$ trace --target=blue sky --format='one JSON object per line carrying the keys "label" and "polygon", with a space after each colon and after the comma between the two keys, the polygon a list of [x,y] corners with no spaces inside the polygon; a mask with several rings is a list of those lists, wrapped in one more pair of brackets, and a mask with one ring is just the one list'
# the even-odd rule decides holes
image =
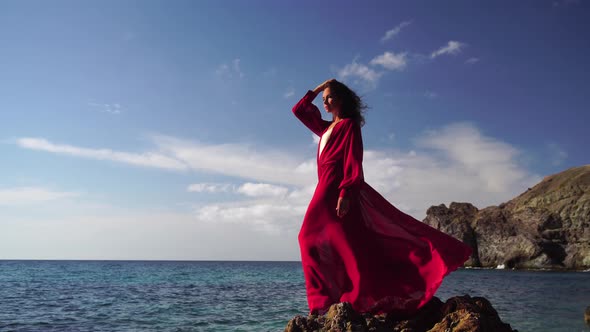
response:
{"label": "blue sky", "polygon": [[466,200],[481,208],[509,200],[550,174],[588,163],[590,73],[590,14],[588,1],[541,1],[452,1],[446,2],[402,1],[346,2],[338,1],[137,1],[3,1],[0,5],[0,146],[2,157],[0,184],[0,258],[39,259],[202,259],[299,260],[297,233],[316,182],[315,157],[317,139],[291,114],[291,108],[307,90],[332,77],[342,80],[362,95],[370,106],[363,129],[366,180],[396,206],[422,220],[428,206]]}

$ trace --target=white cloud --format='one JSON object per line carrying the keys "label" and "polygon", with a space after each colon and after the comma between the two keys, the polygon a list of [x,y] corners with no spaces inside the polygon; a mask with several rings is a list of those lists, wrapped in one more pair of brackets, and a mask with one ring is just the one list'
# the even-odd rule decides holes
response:
{"label": "white cloud", "polygon": [[245,201],[221,202],[213,203],[195,207],[195,216],[199,221],[213,224],[246,225],[262,232],[277,235],[289,233],[295,235],[301,223],[311,197],[315,189],[315,182],[311,178],[309,184],[301,186],[290,191],[286,187],[259,183],[246,183],[238,188],[238,192],[258,199]]}
{"label": "white cloud", "polygon": [[473,57],[468,59],[464,62],[467,64],[474,64],[480,61],[479,58]]}
{"label": "white cloud", "polygon": [[113,161],[132,165],[182,171],[190,170],[232,176],[259,181],[291,185],[299,185],[307,183],[309,177],[314,173],[306,167],[302,167],[307,161],[296,158],[291,154],[282,150],[262,149],[246,144],[206,144],[164,136],[153,136],[153,140],[156,145],[155,152],[134,153],[114,151],[110,149],[91,149],[62,144],[55,144],[43,138],[20,138],[16,140],[16,144],[23,148],[92,159]]}
{"label": "white cloud", "polygon": [[232,61],[233,67],[233,69],[236,74],[241,78],[245,77],[244,76],[244,73],[241,71],[240,66],[240,59],[235,59]]}
{"label": "white cloud", "polygon": [[224,192],[228,192],[232,190],[232,186],[230,184],[212,183],[196,183],[188,186],[187,189],[188,192],[205,192],[209,193]]}
{"label": "white cloud", "polygon": [[87,105],[98,111],[115,115],[117,115],[121,113],[122,109],[121,105],[118,103],[109,104],[105,103],[103,104],[91,102],[90,101]]}
{"label": "white cloud", "polygon": [[473,125],[464,123],[450,124],[438,130],[425,133],[416,139],[417,150],[401,151],[368,150],[365,154],[364,168],[367,182],[374,187],[399,208],[419,219],[423,218],[428,207],[442,203],[448,204],[453,201],[470,202],[480,208],[504,202],[523,192],[529,187],[541,180],[540,176],[531,173],[519,164],[518,159],[520,152],[509,144],[484,135]]}
{"label": "white cloud", "polygon": [[13,205],[23,205],[51,201],[79,196],[79,194],[72,192],[62,192],[40,187],[17,187],[13,188],[6,188],[4,189],[0,188],[0,205],[10,206]]}
{"label": "white cloud", "polygon": [[220,65],[219,66],[216,71],[217,74],[221,76],[225,75],[229,75],[231,71],[229,66],[225,63]]}
{"label": "white cloud", "polygon": [[[540,177],[531,173],[519,165],[518,160],[520,152],[509,144],[484,135],[473,124],[457,123],[420,135],[416,140],[416,148],[406,152],[378,149],[366,149],[364,155],[364,165],[366,181],[397,207],[419,219],[423,218],[428,207],[443,203],[448,204],[453,201],[470,202],[481,208],[507,201],[539,181]],[[199,220],[225,223],[250,224],[261,231],[277,233],[296,229],[303,219],[304,213],[315,188],[316,178],[309,176],[306,184],[298,186],[289,193],[286,188],[282,190],[285,195],[274,192],[261,200],[211,204],[199,207],[196,213]],[[311,160],[299,166],[308,174],[316,171],[315,160]]]}
{"label": "white cloud", "polygon": [[310,159],[306,161],[299,164],[294,170],[295,173],[302,174],[307,174],[311,177],[312,174],[315,174],[317,163],[315,159]]}
{"label": "white cloud", "polygon": [[74,156],[79,157],[92,159],[107,160],[125,163],[137,166],[161,168],[173,170],[186,170],[187,166],[177,159],[171,158],[160,153],[156,152],[136,153],[120,152],[107,149],[96,149],[82,148],[69,145],[51,143],[47,140],[42,138],[21,138],[17,140],[17,145],[24,148]]}
{"label": "white cloud", "polygon": [[[509,200],[540,180],[539,176],[532,174],[518,163],[521,152],[509,144],[483,134],[474,125],[466,123],[456,123],[422,134],[415,139],[415,147],[407,151],[365,148],[364,163],[366,180],[394,205],[417,218],[422,220],[428,207],[453,201],[468,201],[481,208]],[[158,153],[193,171],[219,174],[249,181],[239,186],[227,184],[193,184],[186,190],[201,192],[212,192],[225,191],[256,198],[244,202],[243,198],[227,197],[228,201],[209,203],[194,207],[196,219],[204,222],[237,225],[250,225],[256,229],[275,234],[296,230],[302,219],[317,182],[316,159],[295,159],[292,154],[269,148],[254,148],[244,144],[206,144],[163,136],[153,137]],[[54,147],[46,150],[61,150]],[[74,151],[80,148],[68,147]]]}
{"label": "white cloud", "polygon": [[397,26],[387,31],[383,37],[381,38],[381,42],[385,42],[400,33],[401,30],[412,23],[411,21],[404,21]]}
{"label": "white cloud", "polygon": [[482,135],[477,128],[470,124],[464,123],[457,123],[429,133],[418,140],[418,146],[444,152],[446,159],[451,161],[454,168],[464,171],[466,175],[476,175],[482,190],[488,193],[504,193],[511,190],[514,185],[523,185],[520,181],[524,179],[528,180],[526,171],[517,165],[516,160],[520,152],[509,144]]}
{"label": "white cloud", "polygon": [[305,171],[292,171],[299,167],[302,161],[286,151],[268,148],[263,149],[258,147],[240,143],[214,144],[205,144],[197,142],[177,139],[172,137],[158,136],[153,138],[159,150],[172,158],[181,162],[192,170],[224,175],[257,181],[291,185],[299,185],[307,183],[310,174]]}
{"label": "white cloud", "polygon": [[401,70],[405,68],[407,64],[406,57],[407,53],[402,53],[396,54],[392,52],[385,52],[385,53],[372,59],[370,63],[372,65],[380,65],[385,68],[389,70]]}
{"label": "white cloud", "polygon": [[208,193],[218,193],[223,192],[228,193],[228,192],[240,194],[251,197],[265,197],[270,196],[281,197],[286,196],[289,188],[281,186],[265,183],[255,183],[247,182],[239,186],[226,183],[198,183],[192,184],[187,187],[187,191],[191,192]]}
{"label": "white cloud", "polygon": [[243,194],[247,196],[256,197],[272,196],[279,197],[285,196],[288,192],[288,188],[265,183],[246,183],[236,189],[236,192]]}
{"label": "white cloud", "polygon": [[383,73],[374,70],[363,64],[359,64],[354,59],[352,63],[348,64],[337,72],[339,79],[344,80],[348,78],[352,78],[355,79],[355,83],[362,83],[371,88],[375,88],[377,84],[379,79]]}
{"label": "white cloud", "polygon": [[433,59],[441,55],[449,54],[450,55],[455,55],[461,52],[462,48],[464,48],[467,44],[456,41],[449,41],[446,46],[444,46],[435,51],[431,53],[431,58]]}
{"label": "white cloud", "polygon": [[241,69],[240,65],[241,59],[237,58],[232,60],[230,64],[226,63],[219,65],[215,73],[220,77],[225,79],[229,79],[242,78],[245,76]]}
{"label": "white cloud", "polygon": [[286,99],[291,97],[294,96],[295,92],[295,89],[293,87],[289,87],[285,93],[283,95],[285,99],[286,97]]}
{"label": "white cloud", "polygon": [[272,234],[295,233],[302,220],[307,207],[308,200],[299,195],[287,198],[269,198],[260,200],[225,203],[210,204],[196,209],[196,218],[200,221],[208,223],[223,224],[249,225],[260,231]]}

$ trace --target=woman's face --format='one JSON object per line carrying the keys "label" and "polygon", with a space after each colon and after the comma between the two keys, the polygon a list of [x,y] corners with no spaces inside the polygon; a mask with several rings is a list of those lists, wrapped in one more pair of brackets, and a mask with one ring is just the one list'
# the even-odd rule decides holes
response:
{"label": "woman's face", "polygon": [[340,110],[340,102],[337,97],[331,94],[331,90],[329,87],[323,90],[323,103],[324,107],[327,112],[335,114],[339,114]]}

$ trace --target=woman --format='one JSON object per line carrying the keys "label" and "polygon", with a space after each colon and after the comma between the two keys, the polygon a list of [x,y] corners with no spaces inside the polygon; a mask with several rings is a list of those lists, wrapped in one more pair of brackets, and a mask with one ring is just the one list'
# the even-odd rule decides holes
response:
{"label": "woman", "polygon": [[[387,312],[412,313],[430,300],[446,275],[460,266],[468,259],[472,249],[461,242],[399,211],[364,181],[362,164],[363,150],[361,127],[364,123],[362,111],[365,107],[360,98],[343,83],[330,79],[308,92],[293,108],[293,113],[313,132],[321,137],[317,152],[318,184],[308,208],[298,237],[306,286],[309,309],[311,313],[324,313],[332,303],[350,302],[356,311],[374,313]],[[319,109],[311,102],[322,91],[324,109],[332,115],[332,121],[322,120]]]}

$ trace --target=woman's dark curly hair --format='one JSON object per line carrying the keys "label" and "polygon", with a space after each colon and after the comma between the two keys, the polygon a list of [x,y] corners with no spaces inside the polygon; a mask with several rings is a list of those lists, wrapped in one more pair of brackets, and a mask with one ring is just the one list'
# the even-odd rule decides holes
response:
{"label": "woman's dark curly hair", "polygon": [[361,126],[363,126],[365,122],[364,113],[368,107],[356,93],[349,88],[344,84],[335,80],[329,81],[326,86],[330,88],[330,92],[340,101],[341,105],[341,111],[340,116],[343,118],[351,118],[357,122]]}

